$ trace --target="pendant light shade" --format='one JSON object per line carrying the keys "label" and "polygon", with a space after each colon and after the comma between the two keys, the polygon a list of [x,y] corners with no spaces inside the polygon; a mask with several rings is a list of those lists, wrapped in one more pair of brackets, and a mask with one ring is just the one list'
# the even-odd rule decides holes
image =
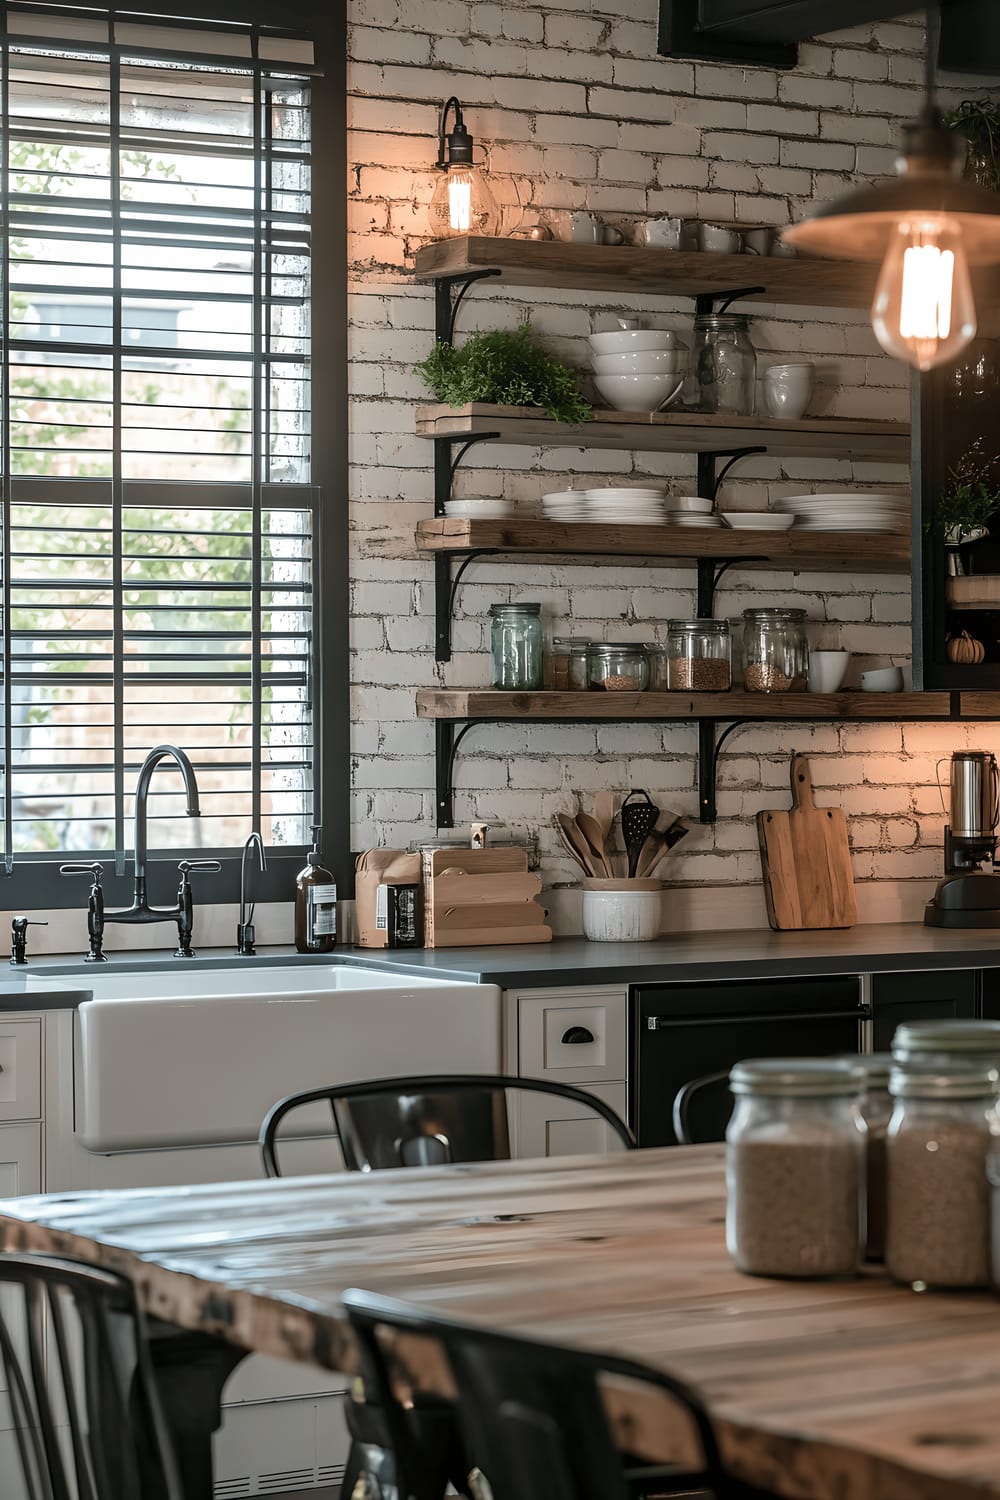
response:
{"label": "pendant light shade", "polygon": [[[442,174],[432,196],[429,210],[432,232],[438,239],[466,235],[495,235],[499,227],[499,211],[482,168],[474,162],[475,141],[465,126],[460,102],[454,97],[447,99],[442,111],[439,129],[437,169]],[[455,112],[451,131],[446,130],[449,109]]]}
{"label": "pendant light shade", "polygon": [[966,146],[959,134],[946,128],[934,104],[934,68],[939,26],[939,9],[934,5],[928,11],[926,100],[920,119],[904,128],[903,151],[896,164],[897,179],[884,184],[855,189],[820,209],[808,219],[783,231],[784,241],[811,254],[882,263],[872,307],[872,325],[880,344],[889,354],[924,371],[953,360],[976,334],[977,320],[969,267],[1000,262],[1000,195],[962,180]]}

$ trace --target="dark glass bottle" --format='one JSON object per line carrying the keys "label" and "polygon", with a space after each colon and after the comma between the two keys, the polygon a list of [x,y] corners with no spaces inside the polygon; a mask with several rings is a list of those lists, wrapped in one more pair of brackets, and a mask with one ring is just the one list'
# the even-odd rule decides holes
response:
{"label": "dark glass bottle", "polygon": [[332,951],[336,944],[337,894],[333,875],[319,863],[318,837],[319,829],[313,828],[313,846],[305,866],[296,876],[295,915],[294,932],[296,950],[301,953],[319,953]]}

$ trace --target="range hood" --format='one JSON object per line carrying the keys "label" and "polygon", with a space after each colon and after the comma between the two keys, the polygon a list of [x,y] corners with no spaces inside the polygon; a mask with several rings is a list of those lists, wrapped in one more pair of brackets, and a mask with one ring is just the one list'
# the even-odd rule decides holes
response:
{"label": "range hood", "polygon": [[[888,0],[660,0],[659,52],[663,55],[736,63],[752,63],[779,68],[795,67],[798,43],[815,36],[909,13],[913,7]],[[953,72],[1000,73],[1000,28],[996,21],[996,0],[943,0],[939,67]]]}

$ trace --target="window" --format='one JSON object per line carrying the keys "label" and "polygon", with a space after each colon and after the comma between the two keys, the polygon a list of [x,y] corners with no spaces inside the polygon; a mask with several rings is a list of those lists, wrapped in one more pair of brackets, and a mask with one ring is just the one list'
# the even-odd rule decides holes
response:
{"label": "window", "polygon": [[255,827],[277,851],[301,852],[315,816],[319,635],[331,636],[316,607],[319,494],[311,453],[311,279],[313,44],[307,36],[255,22],[227,22],[215,22],[76,7],[7,3],[0,89],[0,165],[6,184],[3,236],[2,461],[2,848],[5,868],[54,904],[53,857],[108,856],[121,877],[132,841],[132,795],[139,766],[154,744],[175,743],[188,752],[199,777],[202,817],[186,819],[180,777],[164,762],[154,777],[149,804],[150,849],[233,851]]}

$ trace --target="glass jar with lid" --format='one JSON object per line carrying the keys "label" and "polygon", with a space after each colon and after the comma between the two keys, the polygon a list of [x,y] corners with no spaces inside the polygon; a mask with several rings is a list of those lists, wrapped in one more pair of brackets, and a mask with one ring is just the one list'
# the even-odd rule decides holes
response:
{"label": "glass jar with lid", "polygon": [[551,646],[546,654],[546,664],[545,685],[555,691],[583,690],[587,688],[587,650],[591,643],[589,639],[581,638],[554,637]]}
{"label": "glass jar with lid", "polygon": [[655,692],[664,692],[667,688],[667,657],[666,648],[658,642],[646,642],[645,646],[649,667],[649,690]]}
{"label": "glass jar with lid", "polygon": [[645,646],[640,643],[590,643],[587,654],[588,689],[602,691],[635,692],[647,690],[649,685],[649,661]]}
{"label": "glass jar with lid", "polygon": [[979,1063],[992,1066],[1000,1074],[1000,1021],[980,1020],[940,1019],[902,1023],[897,1028],[892,1040],[892,1055],[895,1063],[914,1068],[931,1068],[956,1062]]}
{"label": "glass jar with lid", "polygon": [[749,317],[726,313],[697,314],[694,320],[694,335],[683,399],[687,409],[702,412],[744,416],[753,414],[755,401],[756,357],[749,333]]}
{"label": "glass jar with lid", "polygon": [[919,1289],[986,1286],[990,1277],[990,1221],[987,1167],[994,1122],[995,1069],[982,1064],[955,1062],[937,1067],[893,1067],[888,1084],[895,1103],[886,1140],[887,1193],[886,1266],[891,1278]]}
{"label": "glass jar with lid", "polygon": [[667,628],[667,685],[670,690],[691,691],[725,691],[731,687],[731,634],[728,620],[705,619],[669,620]]}
{"label": "glass jar with lid", "polygon": [[808,670],[808,644],[804,625],[805,611],[798,608],[765,607],[744,609],[742,647],[745,687],[748,691],[767,692],[796,692],[805,690]]}
{"label": "glass jar with lid", "polygon": [[729,1077],[736,1102],[727,1132],[727,1247],[738,1269],[747,1273],[783,1277],[843,1277],[855,1274],[863,1235],[865,1130],[857,1102],[864,1085],[864,1072],[854,1061],[835,1059],[756,1059],[736,1064]]}
{"label": "glass jar with lid", "polygon": [[542,635],[539,603],[519,603],[515,604],[495,604],[490,608],[491,625],[492,684],[494,688],[519,691],[539,689],[542,685]]}

